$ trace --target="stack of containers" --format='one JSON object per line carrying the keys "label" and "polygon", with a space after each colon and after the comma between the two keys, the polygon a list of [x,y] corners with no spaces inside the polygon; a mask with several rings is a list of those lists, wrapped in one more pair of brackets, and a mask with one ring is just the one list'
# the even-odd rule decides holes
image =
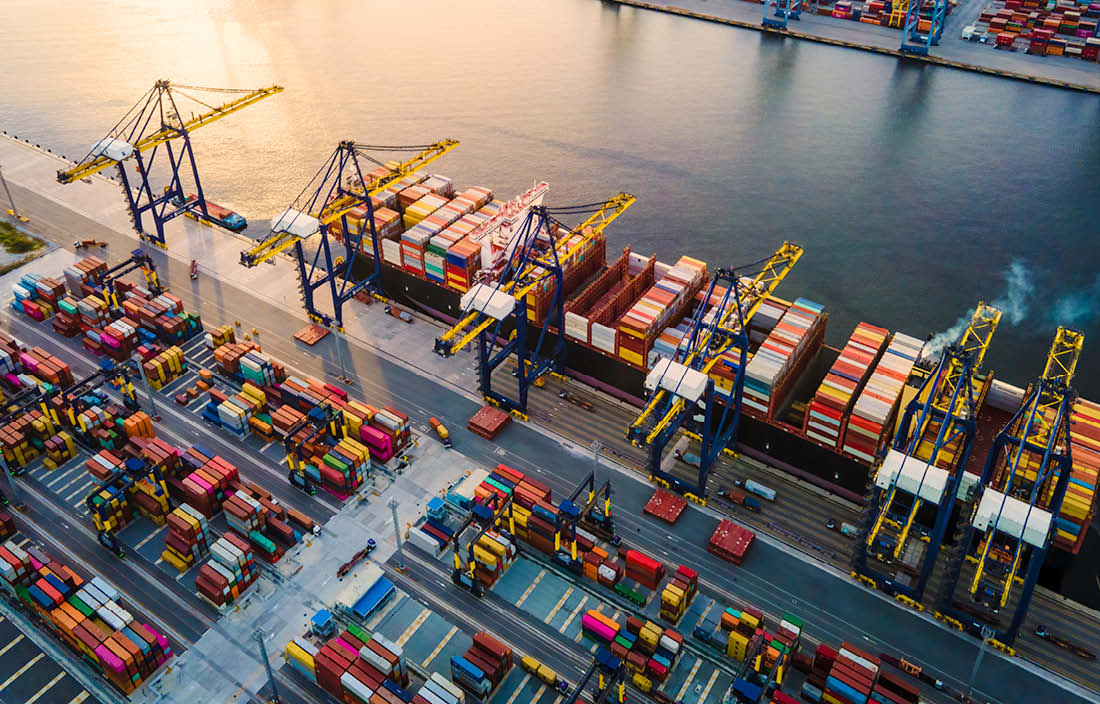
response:
{"label": "stack of containers", "polygon": [[727,655],[741,661],[745,659],[750,641],[758,634],[763,635],[764,622],[762,613],[755,609],[747,608],[739,609],[728,608],[721,614],[721,628],[730,631],[727,641]]}
{"label": "stack of containers", "polygon": [[432,673],[413,699],[413,704],[465,704],[465,693],[438,673]]}
{"label": "stack of containers", "polygon": [[[438,195],[434,193],[428,192],[404,208],[403,221],[406,231],[410,230],[438,209],[448,203],[448,198]],[[399,194],[400,198],[404,194]]]}
{"label": "stack of containers", "polygon": [[180,572],[185,572],[196,562],[204,559],[209,555],[210,535],[206,519],[202,514],[184,502],[170,513],[167,520],[168,530],[165,539],[165,547],[161,558]]}
{"label": "stack of containers", "polygon": [[1053,541],[1055,545],[1074,554],[1078,553],[1083,543],[1094,512],[1096,487],[1100,470],[1100,404],[1077,398],[1072,408],[1069,427],[1070,439],[1070,452],[1072,463],[1070,479],[1060,510],[1054,521],[1056,530]]}
{"label": "stack of containers", "polygon": [[13,309],[24,313],[36,321],[41,321],[52,316],[56,312],[60,300],[65,297],[66,293],[64,284],[51,278],[31,273],[22,275],[19,283],[14,286],[15,300],[12,305]]}
{"label": "stack of containers", "polygon": [[219,609],[233,604],[255,580],[257,575],[251,544],[230,532],[210,545],[211,559],[201,567],[195,581],[196,588],[200,596]]}
{"label": "stack of containers", "polygon": [[723,559],[739,565],[748,551],[755,538],[755,534],[750,530],[739,525],[728,519],[722,519],[708,542],[707,551]]}
{"label": "stack of containers", "polygon": [[821,702],[828,675],[837,656],[837,650],[821,642],[816,649],[806,681],[803,685],[801,693],[804,698],[812,702]]}
{"label": "stack of containers", "polygon": [[707,278],[706,263],[682,255],[675,266],[667,272],[629,309],[617,320],[619,357],[628,363],[640,368],[648,366],[651,344],[657,333],[681,313],[686,303],[695,297]]}
{"label": "stack of containers", "polygon": [[45,466],[51,470],[55,469],[67,461],[75,456],[75,444],[72,435],[64,431],[60,431],[45,441],[45,449],[47,456],[43,461]]}
{"label": "stack of containers", "polygon": [[[444,264],[447,286],[464,294],[472,285],[476,272],[482,268],[482,243],[464,235],[447,249]],[[493,200],[468,217],[475,220],[473,229],[466,231],[469,233],[492,220],[500,213],[501,203]]]}
{"label": "stack of containers", "polygon": [[153,389],[158,390],[180,376],[186,369],[186,365],[183,352],[178,346],[172,346],[146,360],[142,365],[149,384]]}
{"label": "stack of containers", "polygon": [[184,464],[193,470],[181,480],[170,480],[169,485],[175,487],[181,498],[209,519],[221,508],[221,504],[230,485],[239,482],[239,474],[236,467],[217,456],[212,456],[200,447],[191,447],[183,456]]}
{"label": "stack of containers", "polygon": [[867,704],[876,680],[880,664],[879,658],[866,653],[845,641],[834,659],[823,690],[822,701],[832,704]]}
{"label": "stack of containers", "polygon": [[695,595],[697,590],[698,573],[694,570],[685,566],[679,566],[671,581],[667,584],[661,594],[660,618],[676,623],[681,618]]}
{"label": "stack of containers", "polygon": [[79,311],[77,307],[78,300],[71,296],[65,296],[59,300],[56,314],[52,321],[52,326],[55,332],[65,337],[71,338],[79,335],[82,331],[80,326]]}
{"label": "stack of containers", "polygon": [[612,647],[612,654],[619,652],[615,645],[621,645],[625,639],[630,642],[624,661],[629,669],[651,683],[663,683],[671,672],[682,649],[683,639],[680,633],[670,628],[664,628],[652,621],[644,621],[630,616],[626,622],[626,627],[622,630]]}
{"label": "stack of containers", "polygon": [[[18,352],[18,359],[26,373],[53,385],[67,387],[75,383],[71,370],[67,364],[57,357],[40,347],[33,347],[28,350]],[[21,385],[28,386],[21,381],[20,380]]]}
{"label": "stack of containers", "polygon": [[838,448],[847,415],[881,353],[889,332],[861,321],[857,326],[835,362],[817,390],[807,409],[804,429],[807,435],[831,448]]}
{"label": "stack of containers", "polygon": [[881,443],[892,430],[892,421],[903,388],[923,348],[923,342],[901,333],[894,333],[893,337],[866,382],[849,415],[842,442],[843,452],[868,464],[872,463]]}
{"label": "stack of containers", "polygon": [[478,632],[473,637],[471,647],[461,656],[452,657],[451,662],[453,681],[479,699],[487,700],[490,693],[494,691],[510,670],[513,662],[511,649],[503,644],[486,632]]}
{"label": "stack of containers", "polygon": [[126,493],[118,487],[108,485],[97,491],[91,498],[92,506],[94,510],[96,526],[99,530],[110,533],[115,533],[130,522],[133,517],[133,511]]}
{"label": "stack of containers", "polygon": [[260,502],[244,491],[238,490],[226,498],[222,505],[228,526],[242,536],[247,537],[253,530],[262,531],[264,527],[264,513]]}
{"label": "stack of containers", "polygon": [[476,575],[483,586],[492,587],[495,583],[514,562],[518,554],[514,545],[508,538],[495,531],[488,531],[477,540],[473,547]]}
{"label": "stack of containers", "polygon": [[89,659],[100,667],[109,680],[125,693],[129,694],[172,655],[166,639],[149,626],[138,623],[130,612],[118,605],[119,593],[97,576],[88,582],[82,582],[69,570],[75,590],[57,601],[55,607],[50,613],[69,643],[76,646]]}
{"label": "stack of containers", "polygon": [[745,406],[770,418],[782,401],[778,386],[797,363],[812,341],[822,318],[823,306],[799,297],[785,313],[775,328],[761,345],[746,366],[744,379],[743,402]]}
{"label": "stack of containers", "polygon": [[87,282],[97,280],[108,271],[107,263],[103,260],[96,257],[86,257],[72,266],[64,269],[63,274],[67,288],[72,296],[80,298],[86,295],[85,286]]}
{"label": "stack of containers", "polygon": [[659,562],[637,550],[627,549],[623,556],[625,564],[626,576],[644,586],[651,591],[656,591],[665,574],[664,566]]}
{"label": "stack of containers", "polygon": [[365,478],[365,469],[369,462],[371,454],[367,446],[350,438],[342,438],[337,444],[328,450],[322,458],[322,472],[326,469],[330,469],[338,473],[342,478],[342,486],[352,488],[361,485]]}
{"label": "stack of containers", "polygon": [[114,454],[106,450],[101,450],[94,455],[85,462],[85,467],[90,474],[100,481],[104,481],[115,472],[123,468],[123,461]]}

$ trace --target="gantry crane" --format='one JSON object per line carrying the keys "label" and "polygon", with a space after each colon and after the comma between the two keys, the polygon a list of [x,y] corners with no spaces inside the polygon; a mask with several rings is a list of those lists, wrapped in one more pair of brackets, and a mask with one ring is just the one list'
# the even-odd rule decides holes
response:
{"label": "gantry crane", "polygon": [[614,656],[608,649],[601,645],[595,651],[593,661],[571,692],[560,704],[578,704],[581,695],[593,676],[597,676],[597,688],[596,695],[592,699],[592,704],[603,704],[614,689],[615,703],[620,704],[625,704],[626,669],[622,661]]}
{"label": "gantry crane", "polygon": [[327,402],[313,408],[287,431],[283,442],[286,455],[285,459],[288,469],[288,480],[307,494],[314,495],[316,491],[306,468],[307,459],[303,452],[303,448],[316,437],[327,432],[332,437],[339,440],[347,436],[347,428],[343,412],[339,407]]}
{"label": "gantry crane", "polygon": [[[458,322],[435,341],[435,351],[445,357],[453,355],[476,338],[479,344],[479,386],[485,400],[522,416],[526,416],[528,390],[535,381],[549,371],[560,372],[565,360],[564,317],[565,296],[563,263],[570,260],[634,203],[635,197],[625,192],[602,203],[554,208],[539,205],[531,207],[516,235],[499,281],[474,285],[461,299],[462,313]],[[554,287],[552,304],[535,346],[528,345],[527,296],[548,279]],[[492,374],[513,352],[517,355],[518,394],[514,399],[492,389]],[[570,228],[561,224],[557,217],[585,213],[590,215],[580,226]],[[512,328],[509,339],[498,347],[498,341],[509,324]],[[548,333],[556,339],[544,346]],[[546,240],[550,240],[547,251],[541,251]]]}
{"label": "gantry crane", "polygon": [[[122,187],[139,237],[161,248],[165,247],[164,224],[179,215],[189,213],[202,220],[215,223],[207,209],[190,139],[191,132],[282,91],[282,86],[272,86],[255,90],[209,88],[174,84],[160,79],[76,165],[57,173],[58,182],[65,184],[80,180],[113,166],[118,167]],[[170,177],[168,186],[162,189],[154,188],[150,181],[153,170],[158,165],[157,155],[163,145]],[[187,99],[205,111],[185,119],[176,98]],[[216,107],[209,104],[209,96],[196,97],[193,93],[237,95],[234,99]],[[145,232],[141,215],[147,211],[152,213],[154,232]],[[188,171],[198,198],[189,198],[183,185]],[[137,179],[132,184],[123,162],[133,158]],[[173,140],[183,141],[177,152],[173,147]]]}
{"label": "gantry crane", "polygon": [[123,277],[136,270],[141,271],[147,287],[156,296],[163,292],[153,259],[143,250],[139,248],[131,251],[131,256],[126,260],[114,266],[102,273],[93,275],[91,282],[111,309],[116,312],[121,310],[116,290],[116,284]]}
{"label": "gantry crane", "polygon": [[766,696],[770,697],[775,690],[781,687],[787,666],[788,653],[781,649],[773,662],[769,666],[766,662],[766,655],[770,642],[765,640],[765,633],[757,632],[751,638],[746,650],[746,656],[740,665],[730,689],[732,697],[726,701],[735,704],[758,704]]}
{"label": "gantry crane", "polygon": [[802,9],[802,0],[765,0],[762,25],[767,28],[782,30],[787,29],[789,20],[799,20]]}
{"label": "gantry crane", "polygon": [[[931,46],[938,45],[942,36],[946,13],[947,0],[931,0],[932,4],[931,12],[927,19],[930,23],[927,33],[919,29],[923,0],[899,0],[904,6],[904,23],[902,27],[902,38],[899,50],[903,53],[927,56]],[[896,4],[890,20],[891,26],[898,26],[895,22],[900,19],[901,9]]]}
{"label": "gantry crane", "polygon": [[[289,208],[274,222],[270,233],[241,255],[241,263],[250,269],[290,249],[294,249],[304,306],[311,321],[343,331],[342,306],[362,290],[380,287],[381,256],[379,240],[375,226],[372,198],[394,182],[422,168],[458,146],[458,141],[447,139],[430,144],[402,146],[381,146],[342,141]],[[364,237],[369,237],[375,270],[366,278],[356,281],[353,269],[356,254],[360,252]],[[329,234],[335,222],[342,227],[343,256],[333,259]],[[333,311],[331,315],[320,311],[315,296],[316,290],[327,286],[331,298]],[[371,154],[380,152],[415,154],[404,161],[384,163]],[[359,208],[365,209],[364,224],[354,236],[347,217]],[[302,242],[316,234],[321,236],[312,258],[308,258]],[[369,168],[364,171],[362,160]]]}
{"label": "gantry crane", "polygon": [[[1071,385],[1084,342],[1082,333],[1060,327],[1049,351],[1044,372],[1030,390],[1026,400],[996,438],[983,469],[979,486],[980,494],[968,519],[964,539],[959,541],[940,600],[940,613],[952,624],[978,636],[983,626],[996,624],[994,640],[1003,647],[1011,647],[1026,614],[1068,485],[1072,468],[1069,419],[1075,395]],[[1000,628],[999,611],[1009,605],[1010,595],[1016,582],[1023,582],[1008,627]],[[962,566],[972,561],[974,574],[962,579]],[[969,593],[960,596],[966,601],[956,602],[955,595],[960,585]]]}
{"label": "gantry crane", "polygon": [[[719,304],[708,311],[703,304],[696,312],[684,346],[676,352],[675,359],[660,359],[646,378],[646,387],[652,394],[646,406],[629,427],[627,436],[636,446],[649,448],[648,469],[652,477],[696,500],[704,501],[708,471],[720,453],[734,441],[740,417],[744,372],[748,356],[748,323],[761,305],[774,291],[802,255],[802,247],[785,241],[772,257],[744,268],[754,274],[751,279],[736,270],[719,270],[708,288],[704,302],[710,301],[719,282],[727,283],[727,288]],[[699,432],[702,443],[697,482],[690,484],[661,468],[664,449],[684,423],[699,413],[700,407],[704,415]],[[737,370],[729,401],[719,401],[710,372],[729,350],[737,353]]]}
{"label": "gantry crane", "polygon": [[[892,447],[878,467],[872,495],[865,508],[860,540],[855,541],[852,575],[917,608],[935,564],[974,439],[977,414],[987,386],[975,378],[1002,314],[999,310],[980,301],[961,337],[943,351],[935,369],[924,381],[916,397],[907,406]],[[923,533],[922,510],[934,514],[923,556],[918,555],[922,541],[914,541],[914,528]],[[888,565],[900,560],[899,573],[891,576],[869,562],[872,557]]]}

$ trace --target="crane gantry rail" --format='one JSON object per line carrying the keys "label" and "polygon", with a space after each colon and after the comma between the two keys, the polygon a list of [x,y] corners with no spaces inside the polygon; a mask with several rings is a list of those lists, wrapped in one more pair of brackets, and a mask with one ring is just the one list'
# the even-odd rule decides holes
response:
{"label": "crane gantry rail", "polygon": [[[215,222],[209,213],[198,174],[190,138],[192,132],[283,91],[282,86],[271,86],[254,90],[213,88],[174,84],[167,80],[159,80],[76,165],[56,172],[59,183],[66,184],[86,178],[113,166],[118,166],[121,183],[135,227],[141,238],[161,248],[165,247],[164,224],[179,215],[189,213],[204,221]],[[170,175],[169,184],[162,189],[154,188],[150,181],[161,146],[167,154],[167,164]],[[238,96],[218,106],[211,105],[208,96],[197,97],[197,94],[228,94]],[[184,99],[204,110],[185,120],[180,105]],[[146,233],[141,218],[144,212],[152,212],[154,232]],[[198,198],[189,197],[183,184],[188,172],[193,183]],[[123,164],[131,158],[135,163],[136,178],[133,184]],[[177,153],[171,143],[181,139],[182,144]]]}

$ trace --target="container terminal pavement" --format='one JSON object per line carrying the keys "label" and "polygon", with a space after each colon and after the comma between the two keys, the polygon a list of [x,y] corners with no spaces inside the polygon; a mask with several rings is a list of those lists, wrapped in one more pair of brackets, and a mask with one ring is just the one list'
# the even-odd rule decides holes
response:
{"label": "container terminal pavement", "polygon": [[[460,419],[472,415],[473,405],[466,399],[450,391],[441,391],[435,382],[427,383],[404,368],[386,360],[372,359],[358,350],[352,349],[351,354],[351,364],[363,364],[355,358],[364,359],[384,370],[389,378],[398,378],[410,382],[404,387],[411,391],[417,401],[422,401],[424,405],[414,403],[410,408],[423,408],[425,412],[430,411],[444,420],[458,438],[460,448],[465,452],[469,452],[478,460],[488,466],[493,466],[493,460],[501,456],[487,444],[468,436],[460,430],[462,424]],[[564,467],[572,463],[577,463],[576,457],[562,450],[561,445],[530,428],[519,427],[507,431],[515,434],[518,440],[525,440],[522,452],[509,448],[504,451],[515,456],[519,459],[532,458],[556,458],[560,461],[551,463],[544,460],[539,464]],[[625,494],[621,500],[617,498],[616,504],[624,507],[622,511],[639,513],[644,498],[648,498],[646,490],[632,480],[622,479],[617,482],[626,486],[622,489],[617,486],[616,491]],[[692,508],[683,519],[684,523],[668,530],[678,535],[695,534],[699,535],[707,533],[706,529],[700,522],[704,524],[710,520],[706,515]],[[769,556],[768,560],[778,560],[778,564],[785,564],[784,560],[789,561],[790,557],[766,540],[759,545],[758,555],[766,552]],[[914,615],[898,612],[897,621],[906,625],[921,624],[915,629],[902,628],[898,635],[904,632],[911,636],[910,630],[918,633],[920,628],[926,630],[931,626],[919,621]],[[1004,673],[1016,671],[1015,666],[1003,671],[996,669],[1005,666],[1000,658],[987,656],[983,671],[1000,672],[1002,681],[1012,676]],[[265,335],[268,331],[280,329],[278,319],[287,317],[283,312],[273,310],[262,322]],[[943,643],[951,644],[962,643],[967,652],[974,652],[973,644],[945,633],[940,636],[933,636],[933,639],[940,637],[946,638]],[[178,262],[158,254],[158,258],[168,265],[161,268],[166,270],[166,278],[175,270],[180,270],[184,267]],[[861,590],[856,589],[849,584],[841,583],[830,576],[829,580],[838,582],[843,590],[853,590],[853,594],[862,594]],[[292,333],[298,323],[288,324],[293,321],[285,321],[281,327]],[[257,306],[261,317],[270,306],[265,302]],[[875,599],[871,599],[871,603],[864,611],[873,612],[878,607]],[[883,614],[893,614],[897,610],[885,603]],[[201,303],[195,310],[202,310],[205,318],[209,319],[213,313],[205,311]],[[802,578],[816,574],[816,568],[810,568],[809,572],[801,572]],[[193,229],[200,237],[210,232],[197,228]],[[807,630],[813,630],[812,619],[807,618]],[[958,668],[944,667],[945,671],[960,671],[966,668]],[[188,308],[192,308],[191,296],[186,296]],[[115,237],[117,242],[126,241],[117,235],[104,235]],[[815,576],[811,581],[819,581],[823,577]],[[59,236],[60,242],[71,241],[71,237],[67,240]],[[861,600],[866,603],[868,597],[860,596]],[[19,181],[12,179],[18,190]],[[87,227],[88,222],[79,222],[83,227]],[[677,538],[677,545],[681,544],[682,538]],[[188,223],[181,230],[192,227]],[[434,410],[441,407],[448,412]],[[536,448],[538,452],[531,452],[529,448]],[[684,545],[698,541],[684,541]],[[937,648],[927,648],[930,653]],[[260,324],[255,315],[253,320]],[[718,570],[721,563],[715,563]],[[227,273],[236,273],[234,269]],[[729,580],[725,584],[733,585]],[[860,622],[859,618],[851,620]],[[288,355],[283,359],[291,359]],[[790,571],[798,571],[797,567]]]}

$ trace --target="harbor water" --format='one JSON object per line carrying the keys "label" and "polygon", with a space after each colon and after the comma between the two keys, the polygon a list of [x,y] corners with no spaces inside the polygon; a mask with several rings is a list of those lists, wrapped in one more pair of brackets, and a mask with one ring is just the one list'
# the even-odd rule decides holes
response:
{"label": "harbor water", "polygon": [[985,363],[998,377],[1023,386],[1040,373],[1055,327],[1061,323],[1082,329],[1087,339],[1076,385],[1085,397],[1100,398],[1100,240],[1100,103],[1096,97],[807,43],[587,0],[404,0],[400,2],[201,0],[180,4],[97,0],[61,6],[29,0],[8,0],[1,28],[6,70],[0,74],[0,128],[78,160],[159,77],[184,85],[231,87],[287,86],[284,93],[198,132],[194,142],[207,196],[257,222],[285,210],[342,138],[369,144],[412,144],[454,136],[463,146],[432,167],[463,185],[486,185],[506,198],[540,178],[551,183],[550,204],[591,203],[625,189],[639,201],[608,233],[612,253],[625,246],[670,260],[684,252],[721,267],[756,261],[787,239],[801,243],[807,252],[778,293],[821,301],[830,313],[827,342],[841,345],[860,319],[919,337],[949,328],[981,298],[1007,310]]}

